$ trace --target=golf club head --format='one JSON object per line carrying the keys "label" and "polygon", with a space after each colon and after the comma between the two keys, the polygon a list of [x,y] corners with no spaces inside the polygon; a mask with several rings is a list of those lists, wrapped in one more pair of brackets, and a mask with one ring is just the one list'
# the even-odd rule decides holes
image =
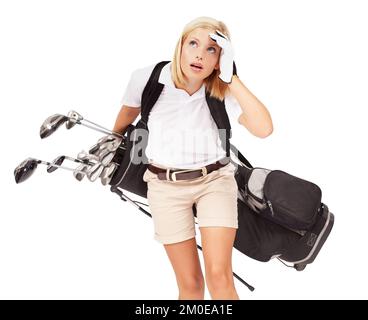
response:
{"label": "golf club head", "polygon": [[84,119],[83,118],[77,111],[72,110],[67,114],[68,120],[66,122],[66,128],[69,129],[70,129],[75,126],[75,124]]}
{"label": "golf club head", "polygon": [[98,177],[99,177],[102,172],[104,168],[100,163],[96,163],[96,164],[92,166],[92,167],[88,169],[86,175],[87,173],[87,178],[92,182],[96,181]]}
{"label": "golf club head", "polygon": [[33,173],[36,169],[38,164],[38,160],[31,158],[27,158],[15,168],[14,173],[15,181],[17,184],[22,182],[28,179]]}
{"label": "golf club head", "polygon": [[58,167],[52,165],[55,164],[59,166],[62,164],[65,159],[65,156],[63,155],[61,156],[60,156],[53,160],[51,164],[47,166],[47,172],[50,173],[51,173],[58,169]]}
{"label": "golf club head", "polygon": [[78,153],[77,158],[78,159],[83,161],[88,160],[92,160],[99,161],[99,159],[98,155],[94,154],[87,153],[86,151],[82,150],[82,151]]}
{"label": "golf club head", "polygon": [[103,166],[108,166],[114,157],[114,153],[112,152],[107,153],[104,157],[100,157],[100,161]]}
{"label": "golf club head", "polygon": [[40,135],[41,139],[45,138],[49,136],[53,133],[64,123],[69,119],[67,116],[58,114],[56,114],[49,117],[45,120],[41,126],[40,131]]}
{"label": "golf club head", "polygon": [[109,142],[107,145],[107,149],[112,152],[116,151],[119,147],[121,143],[121,140],[116,140]]}
{"label": "golf club head", "polygon": [[96,144],[92,146],[89,150],[89,154],[94,154],[99,150],[100,146],[99,144]]}
{"label": "golf club head", "polygon": [[106,142],[110,142],[115,140],[117,138],[113,135],[108,135],[104,136],[97,141],[97,144],[101,145]]}
{"label": "golf club head", "polygon": [[[105,148],[98,150],[100,151],[96,154],[99,158],[99,161],[101,161],[103,157],[104,158],[107,154],[111,153],[107,148],[106,146]],[[104,147],[103,145],[102,147]]]}
{"label": "golf club head", "polygon": [[90,154],[97,154],[98,151],[106,148],[105,143],[109,142],[113,142],[116,138],[115,136],[111,135],[108,135],[104,136],[97,141],[97,143],[90,148],[89,151]]}
{"label": "golf club head", "polygon": [[80,181],[85,177],[88,167],[88,165],[86,164],[81,164],[81,165],[77,167],[75,171],[73,173],[74,177],[79,181]]}
{"label": "golf club head", "polygon": [[117,166],[115,163],[111,163],[110,165],[104,168],[101,174],[100,179],[101,177],[101,182],[103,185],[107,185],[111,180],[113,174]]}
{"label": "golf club head", "polygon": [[101,154],[101,153],[107,149],[107,143],[104,143],[100,145],[99,146],[98,152],[97,150],[94,154],[97,155]]}

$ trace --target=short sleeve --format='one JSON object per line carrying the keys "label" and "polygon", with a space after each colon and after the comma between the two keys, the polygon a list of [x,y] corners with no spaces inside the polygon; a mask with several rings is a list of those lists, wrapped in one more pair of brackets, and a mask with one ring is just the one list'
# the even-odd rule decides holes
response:
{"label": "short sleeve", "polygon": [[239,117],[242,113],[243,112],[240,105],[234,96],[230,94],[226,94],[224,99],[225,105],[226,110],[229,117],[230,122],[234,123],[238,123],[238,119]]}
{"label": "short sleeve", "polygon": [[145,68],[137,69],[132,72],[130,79],[127,85],[121,101],[120,100],[121,105],[126,105],[132,107],[137,107],[137,108],[141,107],[141,97],[144,89],[147,83],[155,65],[151,65]]}

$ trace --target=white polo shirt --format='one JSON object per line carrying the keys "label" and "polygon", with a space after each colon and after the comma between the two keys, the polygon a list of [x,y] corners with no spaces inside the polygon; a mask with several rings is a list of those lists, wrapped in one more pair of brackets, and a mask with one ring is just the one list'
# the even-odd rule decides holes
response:
{"label": "white polo shirt", "polygon": [[[221,159],[226,156],[226,152],[222,148],[217,127],[210,112],[205,96],[205,84],[191,96],[185,90],[176,88],[171,76],[171,61],[163,67],[158,81],[165,85],[160,96],[151,111],[147,124],[149,132],[146,153],[149,163],[176,168],[191,169],[201,167]],[[121,101],[121,105],[126,105],[132,107],[140,107],[143,91],[156,63],[146,67],[134,70]],[[239,125],[237,120],[242,112],[241,107],[233,96],[227,95],[225,99],[226,110],[232,127]]]}

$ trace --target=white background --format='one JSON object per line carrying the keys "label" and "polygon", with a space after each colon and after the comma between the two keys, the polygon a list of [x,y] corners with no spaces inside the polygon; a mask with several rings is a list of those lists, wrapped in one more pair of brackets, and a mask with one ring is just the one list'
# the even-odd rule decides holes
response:
{"label": "white background", "polygon": [[[367,87],[368,81],[367,10],[365,1],[179,1],[12,1],[1,1],[0,10],[1,58],[0,72],[1,136],[0,299],[177,299],[178,294],[175,276],[163,247],[153,239],[152,220],[130,204],[122,201],[99,182],[76,181],[70,172],[59,170],[49,175],[41,165],[30,179],[18,186],[14,181],[13,170],[21,161],[30,156],[49,161],[62,154],[74,156],[83,149],[87,150],[103,135],[81,126],[68,130],[63,128],[45,140],[39,139],[39,128],[44,119],[55,113],[65,114],[73,108],[90,120],[111,128],[120,109],[119,103],[132,71],[162,60],[171,60],[176,43],[185,24],[196,17],[206,15],[224,21],[230,29],[240,80],[266,105],[272,116],[275,131],[267,139],[259,139],[240,126],[234,128],[232,141],[254,166],[283,170],[319,185],[323,193],[323,200],[335,215],[335,226],[315,262],[302,272],[287,268],[276,260],[264,263],[253,260],[233,249],[233,271],[257,288],[253,293],[235,279],[236,288],[241,299],[367,299],[367,190]],[[130,194],[134,200],[146,200]],[[206,290],[206,300],[211,298]]]}

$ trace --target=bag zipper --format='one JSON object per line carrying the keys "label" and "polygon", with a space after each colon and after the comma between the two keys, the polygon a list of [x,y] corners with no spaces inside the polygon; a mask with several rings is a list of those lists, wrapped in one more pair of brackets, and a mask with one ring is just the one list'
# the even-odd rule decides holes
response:
{"label": "bag zipper", "polygon": [[274,213],[271,201],[269,200],[267,200],[267,204],[269,207],[270,208],[272,217],[274,217]]}

